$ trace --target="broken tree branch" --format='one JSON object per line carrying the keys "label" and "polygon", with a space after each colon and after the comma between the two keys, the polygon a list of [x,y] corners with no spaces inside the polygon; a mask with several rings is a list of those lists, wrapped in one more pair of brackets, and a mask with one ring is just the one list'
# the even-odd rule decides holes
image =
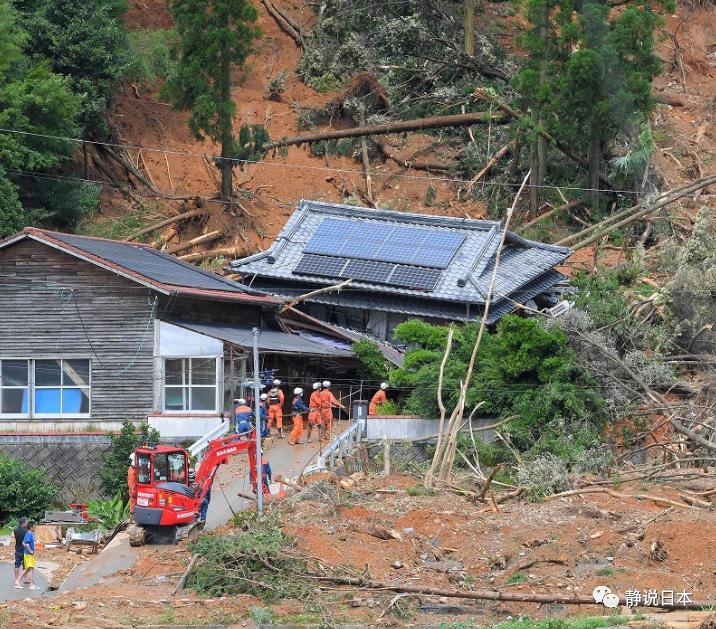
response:
{"label": "broken tree branch", "polygon": [[215,230],[174,246],[167,249],[164,253],[175,254],[200,244],[204,244],[220,239],[224,234],[220,230]]}
{"label": "broken tree branch", "polygon": [[297,297],[283,305],[280,312],[282,313],[293,307],[299,303],[319,294],[335,291],[340,292],[341,289],[352,283],[352,279],[347,279],[338,284],[320,288]]}
{"label": "broken tree branch", "polygon": [[553,208],[534,219],[520,226],[520,229],[526,229],[561,211],[567,211],[580,206],[583,202],[579,200],[575,200]]}
{"label": "broken tree branch", "polygon": [[[552,143],[567,157],[584,167],[589,169],[589,160],[576,153],[566,144],[556,139],[544,130],[538,129],[534,130],[547,141]],[[476,96],[494,104],[502,111],[514,119],[518,120],[527,119],[524,115],[481,88],[477,88],[474,92]],[[600,182],[605,185],[611,188],[610,182],[600,174]]]}
{"label": "broken tree branch", "polygon": [[191,558],[189,563],[186,569],[182,574],[182,575],[171,595],[175,595],[183,588],[189,573],[200,556],[197,554],[193,554]]}
{"label": "broken tree branch", "polygon": [[195,262],[211,258],[216,258],[223,257],[236,259],[242,255],[238,247],[225,247],[179,256],[179,259],[188,262]]}
{"label": "broken tree branch", "polygon": [[396,152],[385,142],[381,139],[373,138],[374,143],[382,155],[404,168],[410,169],[432,171],[448,171],[452,166],[446,163],[420,160],[408,160],[404,158]]}
{"label": "broken tree branch", "polygon": [[193,210],[168,218],[136,231],[124,240],[127,242],[134,240],[141,236],[145,235],[162,228],[182,221],[205,216],[208,214],[207,209],[199,209]]}
{"label": "broken tree branch", "polygon": [[552,499],[587,493],[605,493],[612,497],[623,500],[629,498],[633,498],[637,500],[647,500],[655,502],[659,504],[666,504],[675,507],[686,509],[694,509],[699,507],[677,502],[668,498],[646,494],[629,494],[619,493],[605,487],[588,487],[579,489],[562,492],[548,496],[547,499]]}
{"label": "broken tree branch", "polygon": [[[316,579],[339,584],[368,589],[390,590],[389,591],[478,600],[526,602],[546,604],[589,605],[598,605],[592,596],[561,594],[538,594],[527,592],[511,592],[487,590],[464,590],[447,589],[424,586],[391,583],[370,580],[360,577],[331,576],[320,574],[310,574]],[[654,606],[669,609],[698,609],[711,606],[713,602],[705,601],[695,601],[684,604],[675,602],[670,604],[665,603],[662,598],[661,604]]]}
{"label": "broken tree branch", "polygon": [[[709,185],[716,184],[716,175],[700,179],[675,193],[645,207],[643,203],[636,205],[629,209],[633,211],[627,217],[615,222],[613,217],[581,232],[575,236],[590,234],[571,247],[576,250],[584,247],[592,243],[615,230],[639,220],[645,216],[670,204]],[[564,240],[573,241],[574,235]],[[559,244],[563,244],[561,240]]]}
{"label": "broken tree branch", "polygon": [[478,497],[480,501],[484,501],[486,495],[497,473],[502,469],[502,465],[498,464],[492,469],[479,493]]}
{"label": "broken tree branch", "polygon": [[467,189],[468,189],[468,193],[472,191],[473,186],[478,182],[494,167],[496,163],[510,151],[514,149],[516,144],[516,140],[512,140],[500,148],[495,154],[485,165],[481,171],[477,173],[473,179],[469,183]]}
{"label": "broken tree branch", "polygon": [[502,113],[474,112],[473,113],[450,115],[396,122],[315,133],[281,139],[263,144],[261,148],[265,151],[286,146],[297,145],[326,140],[390,134],[436,128],[469,126],[474,124],[505,123],[509,121],[510,117]]}

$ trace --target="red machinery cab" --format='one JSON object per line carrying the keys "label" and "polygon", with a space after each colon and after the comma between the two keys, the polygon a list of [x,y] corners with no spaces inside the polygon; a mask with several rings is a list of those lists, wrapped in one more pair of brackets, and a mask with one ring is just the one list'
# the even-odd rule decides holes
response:
{"label": "red machinery cab", "polygon": [[154,447],[146,446],[136,449],[137,499],[134,514],[136,523],[141,526],[167,526],[191,524],[198,513],[201,500],[199,486],[189,486],[189,464],[187,451],[173,446],[158,445]]}

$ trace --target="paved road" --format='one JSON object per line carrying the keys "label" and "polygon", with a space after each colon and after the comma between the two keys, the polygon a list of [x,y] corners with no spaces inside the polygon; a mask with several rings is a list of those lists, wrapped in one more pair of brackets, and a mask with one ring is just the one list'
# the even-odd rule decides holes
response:
{"label": "paved road", "polygon": [[[59,589],[60,593],[92,586],[120,571],[132,568],[142,549],[129,547],[127,533],[121,533],[93,560],[76,566]],[[232,516],[232,510],[238,511],[254,503],[237,496],[238,491],[250,494],[251,488],[247,473],[248,465],[245,457],[234,457],[229,463],[220,469],[212,491],[212,499],[207,516],[207,530],[211,530],[229,521]],[[289,446],[285,438],[268,444],[267,454],[274,475],[280,474],[288,478],[300,474],[307,463],[315,458],[318,448],[317,443]],[[15,598],[24,598],[22,591],[13,589],[10,583],[10,589],[20,595]],[[0,601],[4,592],[0,588]],[[33,593],[39,595],[43,590],[39,590]]]}
{"label": "paved road", "polygon": [[62,593],[95,585],[102,579],[110,576],[122,570],[131,568],[139,555],[140,548],[129,547],[128,535],[125,531],[117,535],[99,554],[90,561],[81,563],[76,565],[59,588],[58,592]]}
{"label": "paved road", "polygon": [[[252,494],[248,473],[248,466],[245,458],[234,457],[226,466],[222,466],[212,489],[212,498],[207,515],[207,530],[215,529],[230,520],[232,516],[232,510],[236,512],[256,503],[236,495],[239,493]],[[273,476],[281,475],[287,478],[299,475],[308,462],[314,462],[318,449],[314,432],[313,444],[303,444],[296,446],[289,446],[286,439],[272,439],[265,451],[272,469]]]}
{"label": "paved road", "polygon": [[47,591],[49,574],[59,566],[51,562],[47,562],[38,560],[38,565],[36,570],[34,579],[35,583],[40,589],[36,590],[30,590],[26,587],[21,590],[13,588],[14,580],[14,564],[10,562],[4,562],[0,564],[0,601],[21,600],[28,598],[37,598]]}

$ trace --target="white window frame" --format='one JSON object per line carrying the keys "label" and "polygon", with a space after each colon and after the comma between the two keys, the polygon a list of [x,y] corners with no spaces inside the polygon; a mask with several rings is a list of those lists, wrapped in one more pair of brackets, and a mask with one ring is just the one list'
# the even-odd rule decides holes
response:
{"label": "white window frame", "polygon": [[[0,377],[2,371],[2,363],[6,361],[25,361],[27,368],[27,378],[28,382],[26,386],[1,386],[2,380],[0,379],[0,417],[10,419],[27,419],[31,417],[32,407],[32,376],[34,371],[30,360],[26,358],[4,357],[0,359]],[[11,390],[27,390],[28,400],[28,408],[27,413],[2,413],[2,402],[3,392],[8,389]]]}
{"label": "white window frame", "polygon": [[[219,388],[221,377],[221,357],[217,356],[162,356],[162,412],[167,414],[198,415],[204,415],[208,413],[214,413],[219,414],[220,394]],[[208,361],[209,359],[215,362],[215,382],[213,385],[207,384],[191,384],[192,361]],[[214,409],[191,410],[192,394],[192,389],[197,388],[214,389],[215,401]],[[186,382],[180,385],[166,384],[166,377],[167,373],[166,364],[168,360],[184,360],[189,361],[188,365],[188,369],[182,373],[187,377],[182,380]],[[183,401],[184,409],[171,409],[167,408],[166,399],[166,389],[187,389],[188,395]]]}
{"label": "white window frame", "polygon": [[[28,381],[28,413],[20,414],[2,413],[0,408],[0,419],[31,419],[35,420],[58,419],[89,419],[92,415],[93,366],[91,356],[41,356],[30,358],[23,356],[0,356],[0,361],[20,360],[27,361],[29,370]],[[89,379],[87,387],[69,386],[63,384],[51,386],[35,386],[35,362],[44,360],[60,361],[61,375],[63,371],[62,361],[67,360],[87,360],[89,365]],[[88,413],[73,412],[63,413],[37,413],[35,407],[35,393],[37,389],[56,389],[60,388],[60,410],[62,406],[63,389],[87,389],[89,401]],[[23,389],[26,387],[3,387],[2,388]]]}

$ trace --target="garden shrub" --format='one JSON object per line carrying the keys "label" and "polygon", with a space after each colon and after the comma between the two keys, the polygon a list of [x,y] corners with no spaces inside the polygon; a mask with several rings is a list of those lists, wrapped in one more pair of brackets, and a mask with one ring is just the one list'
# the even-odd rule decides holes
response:
{"label": "garden shrub", "polygon": [[44,517],[44,511],[52,506],[58,491],[57,485],[49,481],[45,473],[41,470],[33,468],[23,461],[0,454],[0,524],[16,521],[18,517],[25,516],[29,519],[39,520]]}

